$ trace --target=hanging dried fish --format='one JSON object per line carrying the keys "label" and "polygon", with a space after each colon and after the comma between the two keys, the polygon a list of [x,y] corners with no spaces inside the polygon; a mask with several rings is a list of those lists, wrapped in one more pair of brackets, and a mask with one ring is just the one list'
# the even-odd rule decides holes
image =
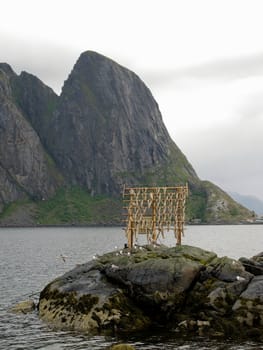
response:
{"label": "hanging dried fish", "polygon": [[155,241],[161,234],[164,238],[164,230],[169,231],[171,227],[173,227],[175,236],[177,237],[177,243],[180,244],[181,236],[185,232],[183,232],[185,216],[184,214],[186,197],[188,193],[188,186],[166,187],[160,187],[148,188],[146,187],[130,188],[123,186],[123,197],[125,201],[125,206],[127,218],[127,223],[125,231],[128,241],[129,248],[131,247],[135,238],[138,233],[142,232],[147,234],[147,238],[149,242]]}

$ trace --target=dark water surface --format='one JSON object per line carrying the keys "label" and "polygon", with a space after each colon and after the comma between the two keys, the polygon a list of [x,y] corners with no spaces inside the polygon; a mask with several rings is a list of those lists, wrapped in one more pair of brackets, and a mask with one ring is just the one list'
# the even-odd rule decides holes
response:
{"label": "dark water surface", "polygon": [[[263,349],[263,344],[250,342],[238,344],[226,341],[213,341],[205,339],[178,340],[175,333],[153,331],[148,333],[134,335],[126,339],[119,339],[101,336],[93,336],[53,330],[37,318],[37,312],[26,315],[17,315],[7,312],[9,308],[20,301],[29,299],[30,295],[37,300],[40,292],[46,284],[56,277],[73,268],[77,264],[86,262],[91,259],[94,254],[101,254],[108,251],[115,250],[115,246],[122,248],[126,240],[122,228],[12,228],[0,228],[0,349],[6,350],[27,349],[44,349],[48,350],[71,349],[103,349],[112,344],[122,340],[134,345],[136,349],[178,349],[182,350],[191,349]],[[216,252],[220,256],[226,255],[233,258],[238,258],[242,256],[250,257],[263,250],[263,225],[245,225],[243,226],[187,226],[183,243],[193,245]],[[164,243],[168,245],[174,245],[175,241],[172,234],[167,234]],[[139,242],[143,245],[145,237],[140,235]],[[61,259],[60,254],[66,256],[65,262]]]}

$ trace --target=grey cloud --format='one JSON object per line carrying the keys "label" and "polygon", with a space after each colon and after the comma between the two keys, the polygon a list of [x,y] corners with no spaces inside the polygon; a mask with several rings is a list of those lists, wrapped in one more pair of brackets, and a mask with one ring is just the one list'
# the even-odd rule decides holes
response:
{"label": "grey cloud", "polygon": [[231,126],[218,128],[212,128],[206,131],[197,131],[194,133],[189,133],[188,137],[191,141],[183,149],[192,163],[200,178],[209,180],[217,184],[224,190],[233,191],[243,194],[248,194],[257,196],[263,200],[263,190],[262,181],[263,167],[262,158],[263,140],[262,136],[263,124],[263,119],[241,119]]}
{"label": "grey cloud", "polygon": [[254,55],[248,55],[237,57],[228,58],[212,61],[197,65],[175,70],[172,69],[155,71],[145,71],[143,75],[148,82],[154,85],[161,85],[178,82],[181,80],[191,79],[208,80],[225,80],[225,81],[263,75],[263,53],[259,53]]}
{"label": "grey cloud", "polygon": [[28,41],[20,40],[17,38],[11,37],[0,33],[0,62],[5,62],[11,65],[15,72],[19,74],[22,70],[35,75],[45,83],[59,93],[64,81],[67,77],[71,70],[80,53],[66,47],[60,46],[47,42],[40,41],[39,43],[35,41],[31,43]]}
{"label": "grey cloud", "polygon": [[247,118],[254,119],[258,119],[263,117],[263,85],[262,87],[262,91],[254,94],[254,95],[249,97],[242,103],[240,103],[240,105],[237,111],[237,112],[241,119],[249,119]]}

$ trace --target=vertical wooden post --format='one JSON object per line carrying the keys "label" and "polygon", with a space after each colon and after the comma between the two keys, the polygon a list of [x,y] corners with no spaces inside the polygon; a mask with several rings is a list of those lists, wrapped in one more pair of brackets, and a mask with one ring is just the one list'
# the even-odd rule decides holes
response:
{"label": "vertical wooden post", "polygon": [[130,227],[130,233],[128,239],[128,247],[130,250],[133,246],[133,238],[135,234],[135,230],[134,232],[135,227],[133,218],[131,218]]}
{"label": "vertical wooden post", "polygon": [[181,233],[182,235],[181,228],[181,191],[182,190],[178,189],[178,198],[177,215],[177,225],[178,229],[177,236],[177,245],[181,245]]}
{"label": "vertical wooden post", "polygon": [[186,185],[177,189],[178,193],[177,200],[177,205],[175,225],[176,225],[177,245],[181,245],[181,240],[184,230],[184,221],[185,201],[186,197],[188,194],[188,185],[186,182]]}
{"label": "vertical wooden post", "polygon": [[129,210],[128,217],[129,224],[128,237],[128,247],[130,250],[133,246],[134,237],[136,234],[136,224],[135,219],[136,221],[136,216],[134,210],[136,209],[135,206],[134,202],[135,198],[135,193],[134,191],[130,191],[130,198],[129,207],[128,212]]}
{"label": "vertical wooden post", "polygon": [[155,189],[153,190],[153,194],[152,211],[152,241],[155,242],[156,242],[157,238],[156,229],[156,198]]}

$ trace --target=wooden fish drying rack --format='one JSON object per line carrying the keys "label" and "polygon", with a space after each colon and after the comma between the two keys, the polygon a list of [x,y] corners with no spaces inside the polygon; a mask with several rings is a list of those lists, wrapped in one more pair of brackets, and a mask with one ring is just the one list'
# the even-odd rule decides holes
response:
{"label": "wooden fish drying rack", "polygon": [[185,204],[188,193],[188,184],[184,186],[166,187],[128,187],[124,186],[123,191],[123,197],[125,221],[126,226],[125,229],[129,248],[133,247],[137,234],[142,233],[147,234],[148,243],[155,243],[160,235],[164,238],[164,232],[173,229],[177,245],[181,245],[181,238],[184,232],[185,210]]}

